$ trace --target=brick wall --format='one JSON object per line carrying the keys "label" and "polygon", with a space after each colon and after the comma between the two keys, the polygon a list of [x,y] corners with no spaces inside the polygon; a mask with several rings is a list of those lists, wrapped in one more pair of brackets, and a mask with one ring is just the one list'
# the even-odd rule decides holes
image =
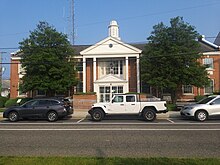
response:
{"label": "brick wall", "polygon": [[136,62],[136,58],[129,58],[129,74],[128,72],[129,76],[129,92],[137,92],[137,69]]}
{"label": "brick wall", "polygon": [[10,69],[11,69],[10,74],[11,81],[10,82],[10,98],[16,98],[18,95],[18,87],[19,89],[18,84],[19,80],[18,69],[18,63],[20,63],[20,61],[18,60],[11,60],[11,64]]}
{"label": "brick wall", "polygon": [[97,97],[96,95],[73,95],[73,108],[76,109],[88,109],[88,111],[95,102],[96,104]]}

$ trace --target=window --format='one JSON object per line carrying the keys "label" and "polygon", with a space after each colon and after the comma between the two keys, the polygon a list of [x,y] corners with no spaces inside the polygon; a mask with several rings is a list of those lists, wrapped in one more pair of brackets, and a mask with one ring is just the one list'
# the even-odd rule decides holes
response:
{"label": "window", "polygon": [[214,67],[213,62],[213,58],[204,58],[203,60],[203,64],[209,69],[213,69]]}
{"label": "window", "polygon": [[192,85],[183,85],[183,93],[186,94],[192,94],[193,93],[193,89]]}
{"label": "window", "polygon": [[28,108],[35,106],[39,105],[38,104],[38,101],[36,100],[32,100],[34,101],[30,101],[24,104],[25,107]]}
{"label": "window", "polygon": [[111,86],[113,87],[109,86],[101,86],[99,87],[100,99],[99,98],[100,102],[110,102],[110,101],[114,94],[119,94],[123,93],[123,86]]}
{"label": "window", "polygon": [[207,86],[205,86],[205,94],[209,94],[213,93],[214,89],[214,80],[210,80],[210,84]]}
{"label": "window", "polygon": [[99,60],[99,64],[98,64],[100,68],[100,71],[99,78],[109,74],[118,75],[120,77],[124,76],[123,75],[123,73],[124,61],[121,59],[116,60],[114,59],[115,60],[111,59],[105,59],[105,61],[101,60]]}
{"label": "window", "polygon": [[123,102],[123,96],[115,96],[115,97],[113,101],[114,102],[118,103]]}
{"label": "window", "polygon": [[219,105],[220,103],[220,99],[217,99],[212,102],[214,105]]}
{"label": "window", "polygon": [[50,105],[50,104],[49,100],[39,100],[39,106],[41,106]]}
{"label": "window", "polygon": [[77,62],[75,68],[78,72],[83,72],[83,63],[82,59],[77,59]]}
{"label": "window", "polygon": [[41,90],[37,90],[36,93],[37,96],[46,96],[46,92]]}
{"label": "window", "polygon": [[126,96],[126,102],[135,102],[135,96]]}

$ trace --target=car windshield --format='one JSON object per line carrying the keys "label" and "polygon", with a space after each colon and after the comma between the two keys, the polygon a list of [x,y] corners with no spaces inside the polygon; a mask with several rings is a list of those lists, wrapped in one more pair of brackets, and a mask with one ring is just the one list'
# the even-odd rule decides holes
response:
{"label": "car windshield", "polygon": [[208,97],[203,99],[200,101],[196,103],[198,104],[205,104],[209,102],[210,101],[216,97]]}

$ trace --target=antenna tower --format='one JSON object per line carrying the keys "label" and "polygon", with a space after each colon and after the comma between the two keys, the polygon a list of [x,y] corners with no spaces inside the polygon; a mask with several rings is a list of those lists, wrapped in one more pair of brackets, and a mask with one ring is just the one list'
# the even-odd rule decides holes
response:
{"label": "antenna tower", "polygon": [[72,45],[76,44],[75,43],[75,17],[74,4],[74,0],[71,0],[71,11],[70,9],[71,13],[71,17],[70,15],[71,22],[70,20],[71,24],[70,28],[71,26],[71,33],[70,37],[72,41]]}

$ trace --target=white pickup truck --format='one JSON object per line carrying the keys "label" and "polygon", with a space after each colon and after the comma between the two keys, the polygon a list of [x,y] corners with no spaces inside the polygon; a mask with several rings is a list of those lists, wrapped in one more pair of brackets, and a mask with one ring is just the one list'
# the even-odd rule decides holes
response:
{"label": "white pickup truck", "polygon": [[156,119],[156,113],[166,113],[167,111],[166,105],[166,101],[149,101],[141,102],[140,100],[140,96],[135,94],[117,94],[112,98],[111,102],[103,103],[95,103],[92,107],[88,112],[91,116],[94,121],[100,121],[107,115],[111,115],[116,114],[121,115],[125,114],[127,115],[129,114],[142,116],[146,121],[152,121]]}

